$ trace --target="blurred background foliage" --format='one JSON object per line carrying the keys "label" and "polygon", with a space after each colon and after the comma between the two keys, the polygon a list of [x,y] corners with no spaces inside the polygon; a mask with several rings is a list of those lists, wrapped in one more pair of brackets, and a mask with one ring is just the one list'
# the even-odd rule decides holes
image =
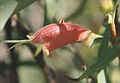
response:
{"label": "blurred background foliage", "polygon": [[[79,42],[72,45],[68,45],[62,48],[60,48],[56,50],[52,53],[50,57],[43,56],[42,52],[39,53],[38,56],[34,56],[36,50],[39,46],[40,45],[27,44],[18,46],[13,49],[9,51],[6,50],[13,45],[15,44],[8,44],[0,43],[0,83],[120,83],[120,64],[118,56],[117,58],[116,58],[108,64],[106,68],[97,75],[95,74],[82,80],[79,79],[83,72],[93,64],[97,61],[98,56],[98,52],[100,45],[100,43],[96,42],[89,48],[81,43],[79,43]],[[116,0],[0,0],[0,40],[6,40],[27,39],[26,35],[31,34],[35,32],[40,28],[46,25],[54,22],[57,23],[62,18],[66,21],[67,21],[78,24],[90,29],[95,33],[102,35],[104,34],[105,28],[103,25],[104,23],[104,16],[108,13],[113,11]],[[118,8],[117,16],[118,14],[118,19],[120,22],[120,5]],[[118,4],[120,1],[118,0]]]}

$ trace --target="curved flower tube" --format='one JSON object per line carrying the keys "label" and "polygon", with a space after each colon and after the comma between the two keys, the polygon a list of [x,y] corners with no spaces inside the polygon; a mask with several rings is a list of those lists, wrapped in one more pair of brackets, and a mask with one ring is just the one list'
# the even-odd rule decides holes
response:
{"label": "curved flower tube", "polygon": [[85,40],[90,38],[88,38],[92,32],[90,32],[92,31],[79,25],[68,22],[64,22],[62,19],[58,24],[50,24],[40,29],[34,34],[32,35],[34,36],[29,36],[29,37],[33,44],[34,43],[42,43],[43,45],[43,52],[45,55],[49,55],[49,53],[56,49],[64,46],[68,44],[74,43],[78,41],[85,42],[83,41],[87,41]]}

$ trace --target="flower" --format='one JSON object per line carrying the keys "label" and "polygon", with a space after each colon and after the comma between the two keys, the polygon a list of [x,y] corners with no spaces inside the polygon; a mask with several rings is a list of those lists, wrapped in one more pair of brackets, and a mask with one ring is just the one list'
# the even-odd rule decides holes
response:
{"label": "flower", "polygon": [[64,22],[62,19],[58,24],[50,24],[46,26],[45,26],[37,31],[34,35],[33,33],[33,36],[30,37],[30,39],[32,42],[33,43],[42,43],[43,45],[43,52],[45,55],[49,55],[49,53],[56,49],[64,46],[68,44],[74,43],[78,41],[82,41],[86,40],[87,37],[89,37],[89,35],[91,32],[92,31],[79,25],[68,22]]}

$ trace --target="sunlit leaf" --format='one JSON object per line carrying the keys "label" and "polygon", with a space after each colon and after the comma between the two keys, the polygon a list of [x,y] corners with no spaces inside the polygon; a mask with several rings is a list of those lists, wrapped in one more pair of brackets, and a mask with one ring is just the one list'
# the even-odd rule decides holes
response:
{"label": "sunlit leaf", "polygon": [[105,71],[103,70],[102,70],[98,73],[97,78],[97,83],[106,83]]}
{"label": "sunlit leaf", "polygon": [[11,16],[17,5],[17,2],[14,0],[0,0],[0,31],[3,29],[5,24],[9,18]]}

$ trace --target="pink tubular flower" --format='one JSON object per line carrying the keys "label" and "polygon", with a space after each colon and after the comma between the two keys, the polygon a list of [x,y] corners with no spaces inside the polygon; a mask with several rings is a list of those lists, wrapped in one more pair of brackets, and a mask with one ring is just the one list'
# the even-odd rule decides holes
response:
{"label": "pink tubular flower", "polygon": [[76,24],[73,24],[69,22],[65,22],[62,20],[58,23],[60,24],[50,24],[40,29],[30,38],[33,43],[42,43],[43,45],[43,50],[44,54],[49,55],[49,53],[55,49],[65,46],[65,45],[73,43],[77,41],[84,41],[86,38],[87,40],[87,38],[91,32],[92,31],[88,29],[83,27]]}

